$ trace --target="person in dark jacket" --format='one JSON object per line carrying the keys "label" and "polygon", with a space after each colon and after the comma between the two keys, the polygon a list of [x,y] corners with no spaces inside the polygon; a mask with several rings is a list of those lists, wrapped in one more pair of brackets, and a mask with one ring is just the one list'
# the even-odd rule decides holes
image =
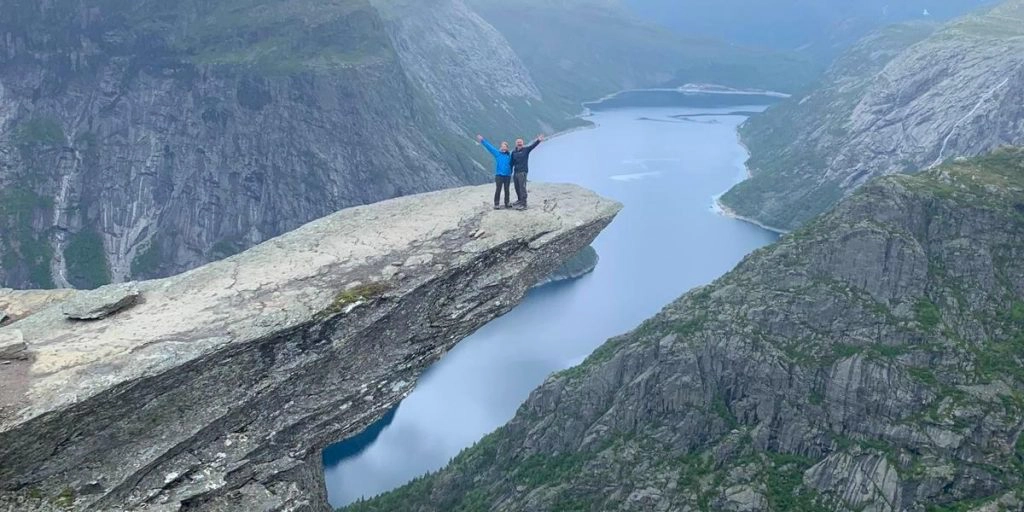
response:
{"label": "person in dark jacket", "polygon": [[494,198],[494,208],[499,210],[501,194],[504,190],[504,204],[505,208],[510,208],[510,185],[512,172],[511,161],[511,154],[509,150],[509,146],[507,142],[501,142],[500,149],[496,148],[482,136],[478,135],[477,140],[491,153],[495,160],[495,182],[496,188]]}
{"label": "person in dark jacket", "polygon": [[525,143],[523,139],[517,139],[515,147],[511,154],[511,165],[513,173],[513,178],[517,200],[514,208],[523,210],[527,209],[528,192],[527,191],[527,177],[529,169],[529,158],[530,154],[540,143],[544,141],[544,135],[540,134],[528,147]]}

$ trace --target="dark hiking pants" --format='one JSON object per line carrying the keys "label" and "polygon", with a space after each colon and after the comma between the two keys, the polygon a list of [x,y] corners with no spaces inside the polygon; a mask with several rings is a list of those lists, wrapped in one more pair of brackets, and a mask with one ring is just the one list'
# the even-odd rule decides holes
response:
{"label": "dark hiking pants", "polygon": [[498,207],[501,196],[503,190],[504,192],[504,205],[509,207],[510,201],[510,188],[511,176],[503,176],[497,175],[495,178],[495,182],[496,188],[494,198],[494,205]]}
{"label": "dark hiking pants", "polygon": [[514,183],[517,200],[517,203],[526,206],[528,197],[527,186],[527,172],[518,172],[514,174]]}

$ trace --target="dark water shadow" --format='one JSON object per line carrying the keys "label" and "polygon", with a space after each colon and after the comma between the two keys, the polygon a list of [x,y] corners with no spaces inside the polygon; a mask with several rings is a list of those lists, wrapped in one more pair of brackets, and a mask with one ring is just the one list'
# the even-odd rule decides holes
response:
{"label": "dark water shadow", "polygon": [[323,464],[327,467],[335,466],[345,460],[359,455],[373,444],[384,430],[394,421],[398,409],[397,405],[389,411],[386,415],[355,436],[334,444],[325,449],[323,453]]}

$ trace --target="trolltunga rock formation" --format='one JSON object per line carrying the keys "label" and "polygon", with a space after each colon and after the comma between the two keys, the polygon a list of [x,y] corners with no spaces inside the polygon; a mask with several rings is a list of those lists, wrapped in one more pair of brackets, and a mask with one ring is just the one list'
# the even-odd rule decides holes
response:
{"label": "trolltunga rock formation", "polygon": [[[25,345],[0,366],[0,510],[327,510],[320,452],[326,445],[361,431],[410,392],[419,374],[466,335],[513,307],[530,287],[590,243],[618,212],[621,205],[571,185],[535,185],[536,208],[526,212],[492,211],[487,204],[489,188],[462,188],[403,198],[342,211],[225,260],[170,278],[132,284],[139,296],[134,304],[96,321],[76,321],[66,317],[63,303],[89,300],[83,292],[65,292],[59,296],[3,292],[0,298],[17,320],[0,329],[0,334]],[[18,297],[34,298],[32,307],[19,307]]]}

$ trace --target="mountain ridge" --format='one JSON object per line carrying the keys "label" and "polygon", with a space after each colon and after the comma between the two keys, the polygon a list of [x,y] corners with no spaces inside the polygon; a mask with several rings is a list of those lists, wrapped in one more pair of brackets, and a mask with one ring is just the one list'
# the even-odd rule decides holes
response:
{"label": "mountain ridge", "polygon": [[771,246],[757,251],[716,282],[688,293],[634,331],[608,341],[579,366],[556,374],[531,394],[512,421],[455,458],[448,466],[388,494],[344,508],[351,511],[516,510],[754,510],[791,511],[1017,510],[1024,505],[1024,373],[1020,372],[1024,324],[1024,207],[1024,149],[1004,149],[992,155],[954,162],[916,176],[898,175],[875,179],[825,214]]}
{"label": "mountain ridge", "polygon": [[1024,2],[1010,0],[982,13],[964,16],[930,33],[928,25],[905,25],[887,29],[866,39],[840,59],[825,78],[822,86],[805,96],[781,103],[742,125],[740,134],[752,153],[748,164],[753,176],[724,195],[721,201],[737,214],[783,229],[792,229],[830,207],[835,202],[876,175],[924,170],[951,157],[981,155],[1002,145],[1024,145],[1024,109],[1024,32],[1015,20],[1024,20]]}
{"label": "mountain ridge", "polygon": [[[508,137],[557,132],[581,125],[579,102],[632,85],[662,85],[679,67],[699,62],[694,78],[730,78],[733,64],[767,59],[748,50],[708,43],[687,50],[687,42],[663,36],[632,16],[594,15],[605,31],[599,44],[624,51],[596,61],[559,24],[590,15],[593,5],[620,5],[592,0],[564,3],[541,18],[550,33],[544,46],[530,45],[492,10],[484,17],[480,1],[444,0],[305,0],[283,3],[260,0],[198,1],[56,0],[52,2],[0,0],[0,64],[0,285],[16,287],[95,287],[111,281],[168,276],[224,257],[337,209],[416,192],[486,182],[490,173],[485,153],[472,143],[475,133],[501,133]],[[545,51],[559,62],[583,58],[587,65],[577,69],[537,65]],[[722,57],[722,69],[696,58],[697,53],[710,48]],[[578,70],[598,78],[576,85]],[[648,52],[666,57],[664,62],[644,57]]]}

